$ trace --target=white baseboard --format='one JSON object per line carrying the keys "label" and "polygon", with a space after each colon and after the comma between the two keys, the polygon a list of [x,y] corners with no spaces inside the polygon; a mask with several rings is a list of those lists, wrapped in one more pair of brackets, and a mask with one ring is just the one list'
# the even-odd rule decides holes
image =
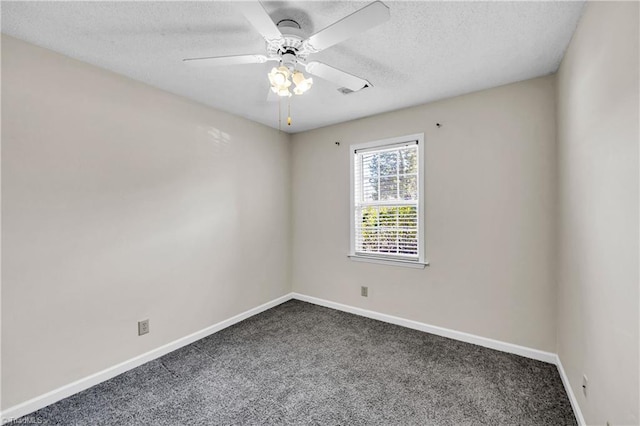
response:
{"label": "white baseboard", "polygon": [[138,356],[96,373],[9,408],[0,413],[0,425],[11,419],[15,419],[27,415],[58,401],[89,388],[125,372],[203,338],[287,301],[292,298],[292,292],[239,314],[196,332],[176,340]]}
{"label": "white baseboard", "polygon": [[586,426],[586,423],[577,400],[562,364],[560,359],[558,355],[556,355],[556,364],[566,392],[568,396],[570,402],[577,422],[579,426]]}
{"label": "white baseboard", "polygon": [[574,394],[560,360],[556,354],[449,329],[342,304],[318,298],[297,293],[290,293],[237,315],[126,361],[24,402],[9,408],[0,413],[0,425],[11,419],[15,419],[27,415],[44,407],[110,379],[118,375],[194,342],[287,301],[291,299],[295,299],[413,329],[525,357],[557,365],[563,383],[579,425],[584,426],[585,422]]}
{"label": "white baseboard", "polygon": [[292,293],[292,298],[322,306],[362,316],[397,325],[481,346],[537,360],[556,365],[572,407],[578,426],[586,426],[585,421],[561,362],[557,354],[500,341],[475,335],[415,321],[338,303],[297,293]]}
{"label": "white baseboard", "polygon": [[492,349],[514,354],[548,363],[555,364],[557,359],[556,354],[522,346],[475,335],[402,318],[364,309],[342,304],[297,293],[293,293],[293,298],[315,304],[358,315],[405,327],[465,342],[474,344]]}

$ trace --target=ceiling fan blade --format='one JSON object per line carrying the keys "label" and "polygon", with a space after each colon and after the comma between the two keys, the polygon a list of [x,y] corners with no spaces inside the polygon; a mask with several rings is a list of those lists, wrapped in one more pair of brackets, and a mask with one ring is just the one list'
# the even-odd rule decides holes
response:
{"label": "ceiling fan blade", "polygon": [[282,35],[276,25],[267,13],[259,1],[239,1],[234,4],[246,18],[262,36],[267,42],[270,42],[282,38]]}
{"label": "ceiling fan blade", "polygon": [[208,67],[234,65],[251,64],[264,63],[269,59],[263,55],[256,54],[254,55],[242,55],[228,56],[210,57],[194,58],[182,59],[185,64],[196,66],[210,66]]}
{"label": "ceiling fan blade", "polygon": [[316,52],[320,51],[368,30],[387,21],[390,17],[389,9],[383,2],[376,1],[359,10],[311,36],[305,42],[306,45]]}
{"label": "ceiling fan blade", "polygon": [[340,70],[320,62],[313,61],[306,64],[306,71],[316,76],[338,85],[340,87],[344,87],[352,91],[357,91],[370,86],[372,85],[366,80]]}

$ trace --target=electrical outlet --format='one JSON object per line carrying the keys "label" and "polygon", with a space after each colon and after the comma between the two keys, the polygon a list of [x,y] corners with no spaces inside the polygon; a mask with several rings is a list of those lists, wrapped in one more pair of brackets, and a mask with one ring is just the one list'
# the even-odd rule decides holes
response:
{"label": "electrical outlet", "polygon": [[147,319],[143,320],[138,322],[138,335],[140,336],[149,333],[149,320]]}
{"label": "electrical outlet", "polygon": [[361,296],[366,297],[368,297],[368,287],[364,286],[362,286],[361,289]]}
{"label": "electrical outlet", "polygon": [[588,379],[586,375],[583,375],[582,385],[583,393],[586,398],[587,394]]}

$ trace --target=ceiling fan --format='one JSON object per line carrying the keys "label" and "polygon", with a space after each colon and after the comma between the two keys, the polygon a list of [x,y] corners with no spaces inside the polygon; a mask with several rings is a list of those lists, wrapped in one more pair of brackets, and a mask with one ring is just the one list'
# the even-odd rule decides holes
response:
{"label": "ceiling fan", "polygon": [[390,17],[389,7],[379,1],[375,1],[305,39],[299,24],[291,19],[284,19],[275,24],[258,1],[240,1],[235,4],[266,41],[266,54],[252,54],[229,56],[194,58],[183,59],[183,62],[191,65],[214,66],[257,64],[273,61],[279,63],[279,67],[274,67],[268,75],[272,92],[280,96],[292,96],[289,87],[295,82],[294,93],[299,95],[307,91],[313,83],[312,78],[307,78],[298,70],[298,66],[303,67],[308,73],[338,85],[339,89],[342,93],[354,92],[372,86],[367,80],[348,73],[318,61],[307,62],[308,56],[321,51],[387,21]]}

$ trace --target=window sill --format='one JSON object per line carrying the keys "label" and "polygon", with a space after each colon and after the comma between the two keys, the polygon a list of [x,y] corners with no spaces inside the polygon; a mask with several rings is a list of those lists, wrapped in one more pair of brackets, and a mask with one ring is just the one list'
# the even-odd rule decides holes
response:
{"label": "window sill", "polygon": [[418,269],[423,269],[427,266],[429,266],[429,262],[420,262],[403,260],[399,260],[383,258],[379,258],[366,256],[352,255],[347,256],[353,261],[371,263],[387,265],[403,267]]}

